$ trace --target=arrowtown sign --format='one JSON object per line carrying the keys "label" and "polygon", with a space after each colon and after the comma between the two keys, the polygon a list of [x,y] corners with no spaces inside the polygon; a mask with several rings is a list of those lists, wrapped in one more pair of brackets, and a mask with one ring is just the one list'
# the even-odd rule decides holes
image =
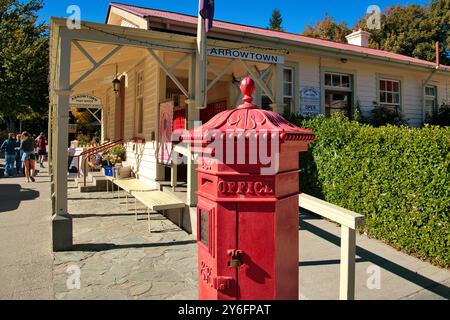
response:
{"label": "arrowtown sign", "polygon": [[280,64],[284,64],[284,56],[281,56],[263,53],[258,53],[247,51],[234,49],[230,49],[214,47],[209,47],[207,50],[207,54],[211,56],[215,56],[220,57],[241,59],[246,60],[259,62],[263,63]]}

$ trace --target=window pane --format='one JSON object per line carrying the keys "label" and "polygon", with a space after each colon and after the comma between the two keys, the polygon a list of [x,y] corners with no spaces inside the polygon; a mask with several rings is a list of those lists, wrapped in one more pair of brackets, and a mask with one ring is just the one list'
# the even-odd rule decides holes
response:
{"label": "window pane", "polygon": [[381,91],[385,91],[386,89],[386,81],[382,80],[380,82],[380,89]]}
{"label": "window pane", "polygon": [[399,82],[393,82],[393,91],[396,92],[400,92]]}
{"label": "window pane", "polygon": [[399,104],[400,102],[400,94],[398,93],[394,93],[393,96],[394,99],[393,103]]}
{"label": "window pane", "polygon": [[142,133],[143,131],[143,99],[139,99],[138,102],[138,133]]}
{"label": "window pane", "polygon": [[425,90],[426,95],[429,96],[433,96],[433,98],[436,94],[435,93],[435,90],[436,92],[435,87],[426,87]]}
{"label": "window pane", "polygon": [[392,81],[388,81],[386,82],[387,86],[387,91],[392,91],[393,89],[393,85]]}
{"label": "window pane", "polygon": [[288,83],[285,83],[284,86],[284,95],[287,96],[292,96],[292,84]]}
{"label": "window pane", "polygon": [[350,86],[350,77],[348,76],[344,76],[346,75],[342,76],[342,87],[344,87],[349,88]]}
{"label": "window pane", "polygon": [[287,82],[292,82],[292,70],[290,69],[284,69],[284,81]]}
{"label": "window pane", "polygon": [[331,75],[332,74],[325,74],[325,85],[328,86],[332,86]]}
{"label": "window pane", "polygon": [[333,73],[332,78],[332,85],[337,87],[341,85],[341,79],[340,75],[334,75]]}
{"label": "window pane", "polygon": [[388,92],[386,98],[386,102],[389,103],[393,103],[393,94],[390,92]]}
{"label": "window pane", "polygon": [[380,92],[380,101],[381,103],[385,103],[386,101],[386,93],[384,92]]}

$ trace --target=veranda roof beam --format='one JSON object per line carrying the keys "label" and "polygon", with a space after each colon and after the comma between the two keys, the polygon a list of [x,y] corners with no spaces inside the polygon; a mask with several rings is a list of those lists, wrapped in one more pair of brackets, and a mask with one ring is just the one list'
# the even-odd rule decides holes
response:
{"label": "veranda roof beam", "polygon": [[80,78],[70,85],[70,89],[72,90],[80,83],[96,70],[108,60],[124,46],[120,45],[116,47],[108,54],[98,62],[95,62],[92,68],[83,74]]}
{"label": "veranda roof beam", "polygon": [[239,59],[247,71],[254,80],[261,88],[264,92],[269,98],[272,102],[275,102],[275,98],[272,92],[265,83],[262,79],[258,74],[258,73],[253,70],[252,69],[248,64],[246,61]]}
{"label": "veranda roof beam", "polygon": [[182,92],[185,96],[189,98],[189,94],[185,87],[183,85],[170,70],[161,59],[154,51],[153,49],[147,48],[150,54],[155,60],[161,68],[177,86]]}
{"label": "veranda roof beam", "polygon": [[189,55],[191,54],[187,53],[185,54],[168,69],[172,72],[173,72],[179,64],[180,64],[189,57],[191,56]]}
{"label": "veranda roof beam", "polygon": [[84,56],[94,65],[97,63],[95,59],[93,58],[92,57],[77,40],[74,40],[73,42],[75,45]]}
{"label": "veranda roof beam", "polygon": [[213,79],[207,87],[206,91],[209,91],[225,74],[232,66],[235,62],[237,60],[231,59],[233,60],[230,60],[223,70],[217,74],[215,79]]}

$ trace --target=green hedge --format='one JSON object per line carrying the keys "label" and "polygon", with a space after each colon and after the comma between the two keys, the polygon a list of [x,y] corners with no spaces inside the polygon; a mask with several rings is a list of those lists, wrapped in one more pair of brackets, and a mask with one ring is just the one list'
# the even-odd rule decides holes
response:
{"label": "green hedge", "polygon": [[302,164],[301,191],[362,214],[366,217],[366,231],[371,235],[409,253],[444,267],[450,267],[450,193],[449,162],[450,128],[429,127],[413,128],[389,126],[376,128],[360,124],[338,115],[328,118],[320,116],[296,124],[314,130],[316,138],[309,151],[302,155]]}

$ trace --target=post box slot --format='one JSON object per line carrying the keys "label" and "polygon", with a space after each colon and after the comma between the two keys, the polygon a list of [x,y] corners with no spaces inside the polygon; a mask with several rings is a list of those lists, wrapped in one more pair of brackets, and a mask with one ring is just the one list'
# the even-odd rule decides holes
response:
{"label": "post box slot", "polygon": [[205,178],[202,178],[201,183],[201,185],[202,187],[206,187],[207,184],[213,184],[213,181],[209,179]]}

